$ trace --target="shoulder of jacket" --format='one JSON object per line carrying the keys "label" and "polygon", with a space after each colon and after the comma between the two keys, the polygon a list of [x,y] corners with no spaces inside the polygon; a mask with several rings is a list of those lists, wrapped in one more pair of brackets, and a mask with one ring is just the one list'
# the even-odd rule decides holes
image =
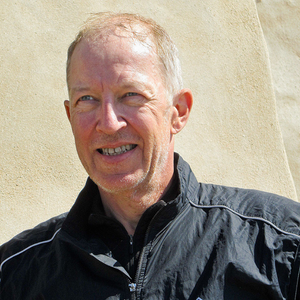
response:
{"label": "shoulder of jacket", "polygon": [[58,216],[52,218],[42,223],[31,229],[24,231],[17,235],[7,242],[0,246],[0,272],[3,264],[10,259],[18,255],[25,253],[26,251],[39,245],[46,244],[52,241],[60,230],[61,227],[66,217],[67,213],[65,213]]}
{"label": "shoulder of jacket", "polygon": [[276,194],[250,189],[245,189],[212,184],[206,184],[200,183],[197,197],[193,199],[189,199],[194,206],[199,208],[216,209],[225,209],[230,213],[235,214],[241,218],[246,219],[252,219],[256,221],[267,223],[283,231],[297,235],[300,237],[300,203]]}

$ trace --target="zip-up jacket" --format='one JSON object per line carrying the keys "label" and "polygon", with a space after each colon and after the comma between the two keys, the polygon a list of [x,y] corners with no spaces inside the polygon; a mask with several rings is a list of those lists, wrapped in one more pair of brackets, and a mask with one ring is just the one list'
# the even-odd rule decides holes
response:
{"label": "zip-up jacket", "polygon": [[[89,179],[77,199],[70,212],[51,219],[30,230],[23,232],[0,247],[0,300],[45,299],[49,300],[84,299],[128,299],[217,300],[222,299],[235,300],[300,299],[300,204],[280,196],[253,190],[240,189],[208,184],[199,184],[187,163],[177,156],[178,196],[166,202],[162,201],[156,207],[143,233],[143,238],[139,248],[134,273],[122,262],[116,236],[112,237],[115,241],[110,244],[109,234],[115,232],[116,223],[105,222],[105,238],[100,232],[102,227],[95,227],[91,220],[96,217],[92,213],[95,197],[100,199],[97,186]],[[120,244],[127,241],[123,233],[119,236]],[[106,218],[100,214],[98,218]]]}

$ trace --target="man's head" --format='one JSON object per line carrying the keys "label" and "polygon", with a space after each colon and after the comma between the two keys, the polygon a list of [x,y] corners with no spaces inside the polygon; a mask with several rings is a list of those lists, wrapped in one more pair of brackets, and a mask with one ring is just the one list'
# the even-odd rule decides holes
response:
{"label": "man's head", "polygon": [[[162,62],[158,55],[157,47],[148,24],[144,19],[130,15],[112,15],[102,14],[89,21],[88,29],[83,29],[69,49],[68,68],[68,83],[70,100],[65,102],[66,111],[72,127],[79,156],[85,168],[102,193],[122,193],[126,191],[143,192],[147,193],[152,189],[164,190],[168,184],[173,174],[173,162],[174,140],[173,136],[183,128],[187,120],[192,103],[192,97],[190,91],[186,89],[181,89],[177,79],[173,81],[174,85],[169,90],[167,87],[171,78],[167,72],[171,67],[173,71],[178,68],[176,58],[172,58],[176,63],[172,68],[169,63]],[[164,31],[152,21],[151,29],[155,26]],[[168,43],[173,45],[168,37]]]}
{"label": "man's head", "polygon": [[165,82],[165,86],[168,91],[170,98],[178,91],[182,88],[182,78],[180,62],[178,55],[178,51],[176,46],[166,31],[159,25],[151,19],[145,18],[139,15],[134,14],[105,12],[94,14],[87,20],[70,46],[68,50],[67,67],[67,83],[69,76],[70,60],[75,49],[82,39],[92,39],[102,34],[105,35],[112,31],[116,31],[132,34],[133,38],[143,43],[149,43],[157,55],[159,66],[161,68],[162,76]]}

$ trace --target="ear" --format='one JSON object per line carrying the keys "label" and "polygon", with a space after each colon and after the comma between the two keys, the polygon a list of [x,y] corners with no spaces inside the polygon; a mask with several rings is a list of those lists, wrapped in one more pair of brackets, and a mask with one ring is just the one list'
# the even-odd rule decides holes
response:
{"label": "ear", "polygon": [[65,100],[64,103],[65,108],[67,116],[70,122],[70,101],[69,100]]}
{"label": "ear", "polygon": [[176,134],[182,130],[186,124],[188,120],[190,112],[192,107],[193,101],[193,97],[191,91],[188,89],[182,89],[177,93],[173,99],[173,109],[172,122],[172,126],[171,133]]}

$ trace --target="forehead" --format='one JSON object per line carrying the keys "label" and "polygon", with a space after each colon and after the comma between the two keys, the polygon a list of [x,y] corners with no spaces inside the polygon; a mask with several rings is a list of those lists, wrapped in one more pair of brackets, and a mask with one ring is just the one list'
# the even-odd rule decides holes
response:
{"label": "forehead", "polygon": [[82,69],[87,68],[93,69],[98,68],[99,72],[102,69],[109,69],[121,65],[129,69],[149,68],[150,64],[157,66],[157,59],[156,55],[153,51],[153,48],[149,45],[141,42],[131,37],[110,35],[106,36],[102,36],[92,40],[88,39],[82,40],[75,49],[70,62],[70,77],[72,73],[80,68]]}
{"label": "forehead", "polygon": [[84,39],[77,45],[71,58],[68,84],[71,91],[74,86],[84,82],[90,84],[95,80],[123,81],[136,81],[145,82],[148,80],[155,80],[157,85],[161,81],[163,81],[158,63],[157,55],[153,50],[153,46],[151,42],[147,43],[137,40],[131,35],[122,35],[111,34],[107,35],[102,35],[92,39]]}

